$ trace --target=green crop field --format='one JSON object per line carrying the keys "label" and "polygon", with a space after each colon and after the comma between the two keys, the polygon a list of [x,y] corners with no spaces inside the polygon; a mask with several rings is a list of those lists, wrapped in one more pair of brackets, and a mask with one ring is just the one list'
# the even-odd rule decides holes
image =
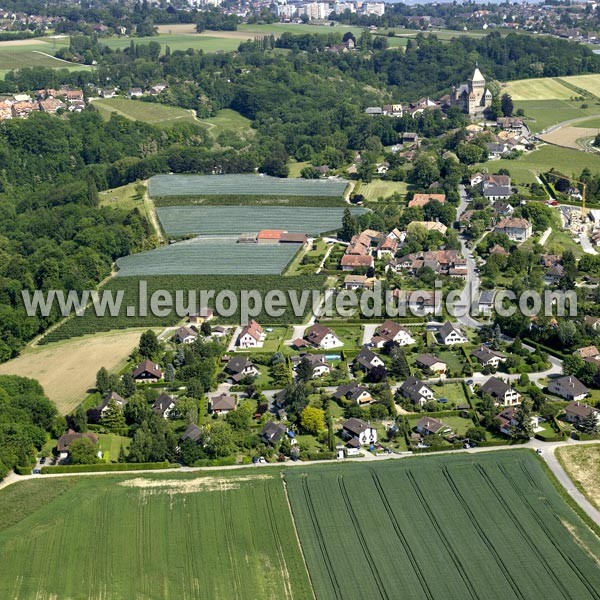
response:
{"label": "green crop field", "polygon": [[246,138],[254,135],[255,131],[251,127],[251,120],[246,118],[236,111],[229,109],[223,109],[218,111],[216,116],[197,121],[206,127],[213,138],[217,139],[221,133],[233,134]]}
{"label": "green crop field", "polygon": [[561,79],[571,85],[584,90],[597,97],[600,97],[600,75],[596,74],[592,74],[588,75],[570,76]]}
{"label": "green crop field", "polygon": [[[530,119],[525,122],[532,132],[538,132],[564,121],[592,116],[600,114],[600,106],[593,101],[576,101],[565,99],[553,99],[551,100],[527,100],[515,101],[515,107],[523,109],[525,116]],[[581,108],[582,104],[588,104],[587,108]]]}
{"label": "green crop field", "polygon": [[149,181],[149,193],[151,197],[186,196],[211,196],[222,195],[229,196],[233,195],[270,196],[341,197],[348,182],[341,180],[336,181],[326,180],[285,179],[272,177],[264,175],[240,174],[230,175],[164,175],[153,176]]}
{"label": "green crop field", "polygon": [[571,149],[547,145],[543,145],[534,151],[526,154],[516,160],[508,160],[504,159],[491,161],[477,165],[476,168],[484,168],[491,172],[496,172],[503,168],[508,170],[517,184],[528,184],[536,181],[536,174],[544,173],[552,168],[562,172],[579,175],[586,166],[594,174],[600,173],[600,157],[593,154]]}
{"label": "green crop field", "polygon": [[20,482],[0,491],[0,597],[15,600],[72,598],[147,599],[179,598],[244,600],[273,598],[330,600],[402,599],[597,600],[600,596],[600,541],[565,502],[546,475],[536,457],[528,451],[516,450],[473,455],[431,456],[364,464],[318,465],[256,471],[136,474],[49,478]]}
{"label": "green crop field", "polygon": [[[89,66],[70,63],[57,59],[52,56],[56,51],[57,47],[39,39],[33,39],[31,40],[17,40],[5,42],[0,42],[0,74],[2,77],[9,71],[23,68],[42,67],[55,69],[82,70],[90,70]],[[68,45],[61,42],[58,47]]]}
{"label": "green crop field", "polygon": [[562,84],[559,80],[552,78],[541,78],[537,79],[526,79],[511,81],[502,85],[501,94],[508,93],[515,101],[520,100],[540,100],[563,99],[569,99],[575,95],[573,91]]}
{"label": "green crop field", "polygon": [[137,120],[155,125],[168,126],[184,121],[192,122],[196,120],[192,112],[178,107],[174,107],[152,102],[147,102],[125,98],[94,99],[93,105],[98,109],[102,116],[108,120],[113,112],[132,120]]}
{"label": "green crop field", "polygon": [[[248,232],[255,233],[263,229],[282,229],[294,233],[316,234],[341,228],[344,208],[340,207],[312,207],[262,206],[180,206],[160,207],[155,210],[165,232],[170,236],[180,236],[192,234],[231,236]],[[352,212],[356,214],[364,213],[364,209],[353,208]]]}
{"label": "green crop field", "polygon": [[153,250],[121,258],[117,262],[120,276],[177,275],[208,275],[216,272],[221,275],[280,274],[292,259],[301,246],[297,244],[239,244],[236,239],[195,238],[196,239],[174,244]]}
{"label": "green crop field", "polygon": [[0,492],[0,557],[1,564],[0,597],[13,600],[92,599],[127,600],[137,598],[151,600],[170,598],[247,600],[272,598],[308,600],[313,597],[279,474],[252,474],[230,477],[166,475],[79,477],[20,483]]}
{"label": "green crop field", "polygon": [[396,193],[404,195],[408,189],[408,184],[404,182],[389,181],[376,179],[366,184],[361,184],[359,188],[354,190],[354,193],[364,195],[367,200],[376,201],[380,198],[386,198]]}
{"label": "green crop field", "polygon": [[[149,307],[150,298],[155,292],[164,291],[170,293],[175,306],[176,295],[181,296],[183,310],[191,304],[190,310],[195,310],[201,306],[201,291],[214,291],[216,295],[223,290],[228,290],[237,296],[237,309],[229,316],[219,316],[219,323],[239,324],[240,320],[240,294],[242,290],[257,290],[264,295],[271,290],[281,290],[287,295],[293,291],[299,300],[304,290],[322,290],[326,279],[325,275],[308,275],[284,277],[276,275],[242,275],[235,277],[228,275],[178,275],[170,276],[119,277],[110,280],[102,289],[111,291],[114,301],[122,291],[122,301],[116,314],[112,316],[107,306],[103,317],[91,307],[83,316],[75,316],[65,321],[56,329],[48,333],[40,342],[43,344],[88,334],[137,327],[163,327],[175,325],[183,318],[184,314],[177,315],[175,309],[165,316],[151,314]],[[262,324],[286,324],[303,322],[311,307],[312,298],[307,298],[307,302],[300,315],[296,315],[292,304],[288,302],[283,314],[277,317],[270,316],[263,311],[255,318]],[[147,287],[146,315],[142,314],[144,305],[140,298],[140,282],[144,282]],[[134,307],[134,314],[127,317],[127,307]],[[214,297],[207,302],[210,307],[214,309]]]}
{"label": "green crop field", "polygon": [[403,598],[436,600],[441,598],[498,600],[551,598],[596,599],[600,598],[600,542],[563,500],[546,476],[533,455],[523,451],[511,451],[467,456],[446,456],[419,458],[368,465],[355,464],[334,468],[323,466],[287,470],[285,476],[293,513],[317,599]]}

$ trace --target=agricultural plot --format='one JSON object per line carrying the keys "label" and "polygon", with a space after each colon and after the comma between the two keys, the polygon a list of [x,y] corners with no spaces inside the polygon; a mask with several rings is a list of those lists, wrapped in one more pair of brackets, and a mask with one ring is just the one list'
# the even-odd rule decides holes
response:
{"label": "agricultural plot", "polygon": [[293,513],[317,599],[399,598],[418,599],[459,598],[499,600],[544,598],[585,600],[600,598],[600,572],[597,561],[600,556],[600,542],[563,500],[546,476],[533,455],[523,451],[509,451],[469,456],[431,457],[381,463],[290,469],[285,475]]}
{"label": "agricultural plot", "polygon": [[[240,324],[239,298],[242,290],[258,290],[263,296],[270,290],[281,290],[288,296],[293,292],[300,300],[303,290],[322,290],[326,279],[325,275],[307,275],[288,277],[276,275],[242,275],[235,277],[228,275],[178,275],[172,276],[117,277],[110,280],[103,289],[111,292],[115,302],[118,294],[122,291],[122,298],[115,316],[110,315],[107,308],[105,316],[92,308],[88,309],[83,316],[71,318],[46,335],[40,343],[48,343],[88,334],[137,327],[164,327],[176,325],[185,315],[176,313],[175,306],[177,297],[181,297],[182,309],[188,308],[193,311],[200,307],[201,291],[214,291],[216,296],[221,290],[228,290],[237,296],[237,309],[229,316],[219,316],[219,323],[228,324]],[[270,316],[264,311],[255,318],[263,325],[285,324],[303,322],[311,309],[311,301],[308,297],[306,304],[301,306],[298,315],[289,301],[283,313],[277,317]],[[174,304],[174,310],[164,316],[152,314],[147,303],[157,291],[163,291],[170,294]],[[147,285],[147,292],[140,297],[140,285]],[[208,302],[209,307],[214,308],[214,296]],[[128,317],[128,306],[133,309]]]}
{"label": "agricultural plot", "polygon": [[571,479],[596,508],[600,510],[600,444],[586,445],[572,447],[565,447],[557,448],[556,454],[561,464],[569,475]]}
{"label": "agricultural plot", "polygon": [[598,128],[576,126],[565,126],[540,136],[544,141],[558,146],[580,150],[583,146],[583,140],[595,137],[599,130]]}
{"label": "agricultural plot", "polygon": [[[277,206],[173,206],[173,207],[157,207],[157,215],[166,234],[170,236],[182,236],[191,234],[221,236],[236,236],[246,232],[255,233],[263,229],[282,229],[294,233],[316,234],[341,228],[344,207],[299,207]],[[364,209],[352,209],[355,214],[363,213]]]}
{"label": "agricultural plot", "polygon": [[508,93],[515,100],[539,100],[568,99],[574,96],[574,92],[570,89],[562,84],[559,80],[551,78],[541,78],[537,79],[526,79],[511,81],[502,85],[501,94]]}
{"label": "agricultural plot", "polygon": [[346,181],[290,179],[284,179],[260,175],[245,174],[227,175],[172,175],[164,174],[152,177],[149,181],[149,193],[151,197],[180,196],[248,195],[259,196],[312,196],[321,197],[326,196],[341,197],[347,185]]}
{"label": "agricultural plot", "polygon": [[192,112],[178,107],[167,106],[162,104],[147,102],[125,98],[109,98],[107,99],[98,99],[94,100],[93,104],[100,112],[102,116],[108,120],[112,113],[116,113],[129,119],[136,120],[155,125],[167,127],[177,123],[186,121],[191,123],[195,120]]}
{"label": "agricultural plot", "polygon": [[[313,597],[279,474],[273,475],[254,473],[227,477],[174,475],[81,477],[19,483],[0,493],[0,514],[11,516],[7,527],[0,521],[0,559],[3,566],[0,581],[0,597],[16,600],[69,598],[154,599],[164,598],[225,599],[238,600],[271,598],[307,600]],[[30,510],[17,512],[11,509],[15,503]],[[36,496],[43,496],[47,503],[37,502]]]}
{"label": "agricultural plot", "polygon": [[356,193],[364,195],[367,200],[376,201],[380,198],[386,198],[396,193],[405,195],[409,187],[406,182],[400,182],[380,180],[374,180],[369,183],[361,185],[359,189],[354,191]]}
{"label": "agricultural plot", "polygon": [[[28,348],[18,357],[0,365],[0,375],[12,374],[27,377],[35,376],[42,386],[46,394],[56,405],[61,414],[67,414],[76,408],[90,388],[94,387],[97,370],[103,365],[111,372],[116,371],[124,366],[131,352],[139,342],[139,338],[143,330],[121,331],[101,334],[89,329],[90,335],[81,339],[67,341],[49,346]],[[67,330],[77,326],[77,317],[61,325],[58,329]],[[125,322],[122,328],[129,327]],[[56,341],[62,337],[55,336]]]}
{"label": "agricultural plot", "polygon": [[118,276],[177,275],[205,275],[216,273],[223,275],[269,274],[280,274],[298,251],[300,245],[294,244],[240,244],[233,238],[197,238],[122,258],[117,261]]}
{"label": "agricultural plot", "polygon": [[561,78],[566,82],[576,87],[584,90],[595,96],[600,97],[600,75],[596,74],[591,74],[587,75],[572,76]]}
{"label": "agricultural plot", "polygon": [[[600,107],[590,102],[573,101],[566,99],[555,99],[545,100],[531,100],[515,101],[515,108],[522,108],[527,118],[534,120],[527,120],[526,123],[529,129],[534,132],[538,132],[564,121],[592,116],[600,113]],[[581,108],[582,104],[588,104],[588,108]],[[577,92],[572,92],[573,96]]]}

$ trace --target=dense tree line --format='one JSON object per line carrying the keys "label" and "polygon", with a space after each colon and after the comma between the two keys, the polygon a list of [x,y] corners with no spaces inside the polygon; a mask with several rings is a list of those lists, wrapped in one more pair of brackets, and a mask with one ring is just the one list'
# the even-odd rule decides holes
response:
{"label": "dense tree line", "polygon": [[15,376],[0,376],[0,480],[7,475],[9,471],[18,466],[29,466],[35,463],[36,452],[40,450],[48,438],[48,433],[61,435],[64,425],[64,419],[58,418],[56,408],[44,394],[43,389],[37,381]]}

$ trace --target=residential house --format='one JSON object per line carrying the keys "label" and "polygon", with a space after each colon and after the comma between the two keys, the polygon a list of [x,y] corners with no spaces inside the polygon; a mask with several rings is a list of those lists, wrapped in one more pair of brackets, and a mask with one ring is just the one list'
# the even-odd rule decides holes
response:
{"label": "residential house", "polygon": [[478,301],[478,312],[482,315],[487,316],[491,316],[493,312],[494,308],[494,301],[496,293],[496,290],[485,290],[480,293]]}
{"label": "residential house", "polygon": [[356,357],[353,362],[355,368],[359,368],[368,374],[373,368],[384,366],[384,361],[376,354],[366,346],[364,346]]}
{"label": "residential house", "polygon": [[383,348],[386,343],[395,343],[400,346],[404,346],[414,344],[415,340],[405,328],[398,324],[390,320],[387,320],[380,325],[371,339],[370,344],[375,347],[379,348]]}
{"label": "residential house", "polygon": [[[507,407],[498,414],[496,418],[499,426],[500,432],[506,435],[513,435],[514,429],[519,425],[518,414],[518,409],[513,406]],[[536,432],[540,430],[540,425],[541,417],[533,415],[530,418],[533,431]]]}
{"label": "residential house", "polygon": [[587,315],[584,317],[584,321],[585,325],[595,330],[597,330],[600,325],[600,318]]}
{"label": "residential house", "polygon": [[415,362],[420,369],[434,373],[438,375],[445,375],[447,371],[448,367],[447,363],[438,358],[431,354],[426,353],[417,355]]}
{"label": "residential house", "polygon": [[485,186],[484,184],[483,194],[484,198],[493,203],[497,201],[503,201],[508,199],[512,195],[512,191],[510,186],[497,186],[493,185]]}
{"label": "residential house", "polygon": [[409,254],[399,258],[391,260],[386,267],[386,271],[390,269],[397,273],[404,271],[414,276],[422,268],[427,267],[439,274],[455,276],[466,276],[468,272],[467,270],[466,261],[459,250],[439,250],[435,251],[423,251]]}
{"label": "residential house", "polygon": [[175,334],[174,338],[177,343],[190,344],[194,342],[198,337],[198,332],[193,329],[185,326],[178,329]]}
{"label": "residential house", "polygon": [[504,131],[515,134],[523,134],[524,124],[522,119],[517,117],[499,117],[497,120],[497,126]]}
{"label": "residential house", "polygon": [[130,88],[128,92],[129,97],[132,98],[138,98],[143,96],[143,91],[140,87],[136,87],[134,88]]}
{"label": "residential house", "polygon": [[347,290],[366,289],[370,289],[373,285],[373,279],[370,279],[363,275],[347,275],[344,279],[344,289]]}
{"label": "residential house", "polygon": [[248,377],[255,377],[260,373],[251,360],[245,356],[238,355],[231,358],[227,363],[224,370],[230,375],[230,379],[235,383],[238,383]]}
{"label": "residential house", "polygon": [[163,391],[154,403],[152,407],[153,412],[158,415],[163,417],[164,419],[168,419],[171,415],[176,406],[177,398],[168,394]]}
{"label": "residential house", "polygon": [[304,336],[307,341],[314,346],[325,350],[343,346],[343,342],[338,337],[332,329],[323,325],[317,323],[307,329]]}
{"label": "residential house", "polygon": [[343,424],[342,435],[347,441],[348,439],[347,445],[357,448],[364,445],[374,445],[377,441],[377,430],[368,423],[360,419],[354,418],[350,418]]}
{"label": "residential house", "polygon": [[234,395],[229,395],[225,393],[221,394],[210,399],[210,411],[215,414],[220,415],[225,415],[232,411],[236,409],[237,405],[237,397]]}
{"label": "residential house", "polygon": [[515,209],[509,202],[501,200],[496,200],[493,205],[493,211],[495,216],[500,217],[509,217],[513,214]]}
{"label": "residential house", "polygon": [[262,430],[260,434],[261,439],[266,443],[274,447],[281,439],[286,432],[286,427],[282,425],[269,420],[265,425]]}
{"label": "residential house", "polygon": [[430,232],[437,232],[444,236],[446,235],[448,229],[446,225],[437,221],[412,221],[407,227],[408,232],[417,228],[423,228]]}
{"label": "residential house", "polygon": [[486,144],[489,159],[499,159],[508,154],[510,151],[508,144],[500,142],[492,142]]}
{"label": "residential house", "polygon": [[84,94],[82,90],[76,89],[78,90],[72,90],[70,89],[66,91],[66,98],[68,102],[84,102]]}
{"label": "residential house", "polygon": [[567,421],[576,425],[580,424],[581,422],[590,417],[590,415],[595,415],[598,421],[600,421],[600,410],[578,401],[571,401],[565,408],[565,417]]}
{"label": "residential house", "polygon": [[61,100],[53,98],[47,98],[39,101],[39,109],[43,112],[50,114],[56,114],[57,110],[66,108],[66,106]]}
{"label": "residential house", "polygon": [[349,384],[344,384],[339,386],[333,395],[334,398],[338,400],[345,398],[350,401],[352,401],[360,405],[371,403],[373,399],[368,388],[356,383]]}
{"label": "residential house", "polygon": [[87,412],[88,420],[95,423],[100,422],[103,417],[107,414],[109,405],[113,400],[118,408],[123,409],[127,402],[127,400],[115,392],[108,392],[103,398],[100,404]]}
{"label": "residential house", "polygon": [[466,343],[469,341],[467,337],[458,326],[453,325],[451,322],[447,321],[440,329],[438,333],[439,339],[442,344],[450,346],[453,345]]}
{"label": "residential house", "polygon": [[482,345],[471,351],[471,355],[484,367],[490,367],[494,369],[498,369],[500,362],[506,362],[506,357],[504,354],[495,351],[484,345]]}
{"label": "residential house", "polygon": [[198,312],[189,316],[190,323],[197,324],[201,324],[206,321],[210,321],[214,317],[214,313],[213,309],[207,308],[201,308]]}
{"label": "residential house", "polygon": [[410,401],[414,405],[422,407],[429,401],[434,400],[434,393],[432,389],[420,380],[411,376],[406,379],[400,387],[399,390],[402,396]]}
{"label": "residential house", "polygon": [[569,401],[580,401],[584,399],[589,392],[589,389],[575,377],[571,375],[549,380],[548,391],[552,394],[557,395]]}
{"label": "residential house", "polygon": [[98,436],[94,433],[78,433],[71,429],[69,429],[67,433],[62,435],[57,442],[57,451],[59,455],[59,460],[63,461],[68,458],[70,445],[76,440],[86,438],[90,440],[94,445],[98,445]]}
{"label": "residential house", "polygon": [[369,269],[374,268],[375,263],[374,261],[374,257],[370,255],[364,255],[344,254],[341,259],[340,264],[343,271],[352,271],[356,269]]}
{"label": "residential house", "polygon": [[508,256],[508,251],[503,247],[497,244],[495,244],[490,250],[490,255],[497,255]]}
{"label": "residential house", "polygon": [[413,197],[408,203],[408,208],[415,207],[424,207],[432,201],[436,201],[442,204],[446,202],[446,198],[445,194],[441,194],[435,193],[431,194],[423,193],[416,193]]}
{"label": "residential house", "polygon": [[381,242],[375,250],[377,258],[380,260],[386,257],[390,258],[394,257],[397,251],[398,247],[398,243],[393,237],[387,237],[381,241]]}
{"label": "residential house", "polygon": [[503,233],[507,235],[511,241],[522,242],[530,238],[532,234],[532,225],[528,220],[521,218],[507,218],[502,220],[495,226],[494,231],[498,233]]}
{"label": "residential house", "polygon": [[395,288],[392,292],[392,298],[396,305],[400,316],[412,315],[421,316],[438,312],[441,307],[442,300],[441,295],[431,291],[425,290],[418,290],[412,291]]}
{"label": "residential house", "polygon": [[197,425],[193,424],[189,424],[181,438],[181,441],[190,440],[196,443],[200,443],[202,436],[202,430]]}
{"label": "residential house", "polygon": [[297,370],[298,366],[302,360],[306,360],[310,364],[312,371],[312,377],[316,379],[331,373],[332,368],[323,354],[312,354],[306,353],[301,355],[292,357],[291,361],[294,374]]}
{"label": "residential house", "polygon": [[104,88],[99,90],[99,95],[103,98],[111,98],[115,97],[116,93],[116,89],[114,88]]}
{"label": "residential house", "polygon": [[377,107],[373,106],[371,107],[367,107],[365,110],[365,114],[369,115],[370,116],[378,116],[383,115],[383,111],[382,107]]}
{"label": "residential house", "polygon": [[417,422],[415,428],[418,433],[425,436],[442,434],[451,432],[451,429],[441,421],[432,417],[424,416]]}
{"label": "residential house", "polygon": [[521,402],[521,394],[516,391],[507,383],[496,377],[490,377],[487,382],[482,385],[480,389],[481,394],[488,394],[493,398],[496,404],[506,406],[512,406]]}
{"label": "residential house", "polygon": [[146,359],[137,365],[133,372],[133,377],[136,383],[156,383],[163,379],[163,373],[159,365],[148,359]]}
{"label": "residential house", "polygon": [[600,354],[596,346],[589,346],[583,347],[578,349],[573,352],[573,355],[583,359],[592,358],[599,356]]}
{"label": "residential house", "polygon": [[12,104],[11,108],[12,118],[24,118],[28,117],[31,112],[39,110],[38,103],[31,101],[20,101]]}
{"label": "residential house", "polygon": [[263,345],[266,335],[262,328],[255,320],[251,320],[250,323],[243,328],[237,340],[237,346],[241,348],[257,348]]}

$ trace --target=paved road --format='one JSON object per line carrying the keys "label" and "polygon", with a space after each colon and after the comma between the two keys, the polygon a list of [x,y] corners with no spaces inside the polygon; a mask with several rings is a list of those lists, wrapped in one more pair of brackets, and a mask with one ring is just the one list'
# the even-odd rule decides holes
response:
{"label": "paved road", "polygon": [[550,226],[541,236],[539,241],[539,245],[544,246],[548,238],[551,234],[552,233],[552,229]]}
{"label": "paved road", "polygon": [[[558,462],[554,454],[556,448],[569,445],[582,445],[598,443],[597,441],[578,441],[570,439],[560,442],[540,442],[533,440],[518,446],[499,446],[484,448],[479,447],[461,451],[453,450],[422,454],[423,457],[434,456],[441,454],[456,454],[461,453],[474,454],[512,449],[526,448],[531,449],[543,448],[541,455],[561,484],[580,506],[596,523],[600,525],[600,514],[575,487],[571,480]],[[174,473],[184,472],[219,471],[252,468],[250,469],[265,468],[282,465],[278,463],[271,464],[261,464],[239,465],[215,467],[185,467],[160,470],[150,470],[86,473],[85,476],[122,475],[129,475],[154,474],[168,472]],[[76,473],[43,475],[34,475],[18,476],[11,472],[0,484],[0,490],[17,482],[39,478],[47,479],[58,477],[80,477],[84,474]],[[415,455],[410,452],[391,454],[381,454],[377,455],[366,452],[359,460],[362,462],[401,459]],[[332,461],[293,462],[287,462],[285,466],[309,466],[315,464],[332,464]]]}
{"label": "paved road", "polygon": [[[477,266],[474,258],[472,250],[468,248],[466,239],[462,236],[459,236],[462,254],[466,260],[467,271],[466,284],[462,291],[459,304],[467,308],[464,315],[457,317],[458,322],[464,326],[474,328],[480,328],[482,324],[471,316],[472,308],[476,306],[480,281],[479,276],[476,271]],[[462,183],[459,187],[460,195],[460,202],[457,209],[457,222],[468,206],[468,197],[465,187]]]}

